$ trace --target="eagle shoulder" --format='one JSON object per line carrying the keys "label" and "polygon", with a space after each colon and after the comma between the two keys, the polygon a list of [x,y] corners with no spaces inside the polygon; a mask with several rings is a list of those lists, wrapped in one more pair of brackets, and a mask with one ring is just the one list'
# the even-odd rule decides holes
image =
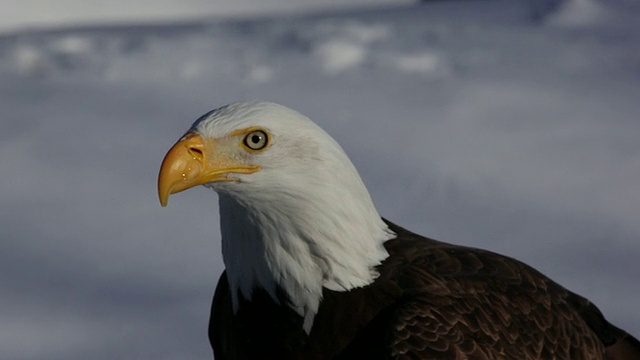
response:
{"label": "eagle shoulder", "polygon": [[[508,358],[531,359],[548,358],[593,359],[604,358],[607,347],[626,337],[630,348],[634,339],[607,322],[597,308],[587,300],[569,291],[531,267],[517,260],[488,251],[453,245],[422,237],[389,222],[392,230],[398,234],[397,238],[388,242],[387,247],[396,266],[394,279],[403,290],[403,298],[398,303],[389,325],[388,350],[391,358],[404,358],[501,359]],[[634,356],[640,355],[639,349]]]}

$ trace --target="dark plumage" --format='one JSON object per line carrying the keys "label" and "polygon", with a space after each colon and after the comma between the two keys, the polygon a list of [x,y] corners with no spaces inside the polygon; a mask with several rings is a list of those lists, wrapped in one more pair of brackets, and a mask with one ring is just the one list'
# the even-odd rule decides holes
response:
{"label": "dark plumage", "polygon": [[276,304],[264,291],[256,290],[252,301],[242,301],[238,313],[233,315],[226,273],[222,274],[213,301],[209,332],[216,359],[501,359],[640,359],[640,344],[635,338],[606,321],[598,309],[587,300],[567,290],[524,263],[492,252],[449,244],[419,236],[387,221],[397,237],[384,243],[390,255],[378,268],[380,277],[371,285],[346,292],[337,292],[324,289],[323,299],[310,335],[302,331],[302,318],[287,306]]}

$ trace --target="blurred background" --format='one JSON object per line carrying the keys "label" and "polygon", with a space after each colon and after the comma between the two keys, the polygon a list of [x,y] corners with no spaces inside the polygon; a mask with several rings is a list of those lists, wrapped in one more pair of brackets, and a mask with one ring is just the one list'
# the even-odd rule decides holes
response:
{"label": "blurred background", "polygon": [[236,100],[260,99],[280,102],[309,116],[341,143],[360,172],[383,216],[416,232],[450,242],[488,249],[523,260],[572,290],[592,300],[613,323],[640,337],[640,284],[640,3],[634,0],[447,0],[434,1],[384,0],[262,0],[138,0],[134,1],[62,0],[0,1],[0,38],[0,359],[206,359],[212,357],[206,334],[210,302],[223,265],[220,255],[217,196],[202,187],[172,197],[169,207],[161,209],[156,194],[156,175],[165,152],[202,113]]}
{"label": "blurred background", "polygon": [[139,0],[132,1],[122,0],[83,0],[30,0],[16,1],[4,0],[0,3],[4,10],[0,15],[0,27],[3,31],[30,28],[46,28],[51,27],[106,24],[139,23],[188,21],[213,17],[250,17],[264,15],[287,15],[308,13],[316,11],[328,11],[352,8],[367,8],[376,6],[409,4],[416,3],[416,0],[270,0],[263,1],[253,0]]}

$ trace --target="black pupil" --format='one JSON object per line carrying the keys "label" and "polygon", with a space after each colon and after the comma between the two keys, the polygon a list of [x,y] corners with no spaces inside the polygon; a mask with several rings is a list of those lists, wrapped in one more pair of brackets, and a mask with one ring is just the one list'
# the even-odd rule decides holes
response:
{"label": "black pupil", "polygon": [[259,135],[255,134],[251,137],[251,140],[254,144],[258,144],[260,141],[262,137]]}

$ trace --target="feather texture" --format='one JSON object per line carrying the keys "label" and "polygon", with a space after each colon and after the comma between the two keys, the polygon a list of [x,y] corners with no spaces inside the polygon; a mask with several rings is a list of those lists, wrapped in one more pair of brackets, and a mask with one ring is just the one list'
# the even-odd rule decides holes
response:
{"label": "feather texture", "polygon": [[[212,111],[196,121],[190,131],[221,145],[215,148],[235,163],[261,169],[250,173],[231,173],[222,181],[205,184],[219,193],[223,256],[226,267],[217,287],[212,306],[209,335],[217,359],[640,359],[640,345],[635,338],[607,322],[598,309],[587,300],[569,291],[520,261],[487,251],[453,245],[416,235],[381,218],[355,168],[342,149],[330,136],[303,115],[274,103],[255,102],[234,104]],[[245,150],[236,134],[258,128],[268,136],[269,144],[262,152]]]}
{"label": "feather texture", "polygon": [[522,262],[492,252],[448,244],[416,235],[396,225],[389,223],[397,237],[385,243],[390,256],[378,267],[379,277],[373,284],[347,292],[336,292],[326,289],[311,333],[307,335],[301,328],[301,318],[285,306],[277,305],[261,292],[256,293],[253,301],[243,302],[237,314],[231,313],[228,286],[225,273],[221,278],[213,301],[209,333],[216,359],[243,359],[266,358],[291,359],[619,359],[639,359],[640,345],[636,339],[607,322],[597,308],[587,300],[567,290]]}

